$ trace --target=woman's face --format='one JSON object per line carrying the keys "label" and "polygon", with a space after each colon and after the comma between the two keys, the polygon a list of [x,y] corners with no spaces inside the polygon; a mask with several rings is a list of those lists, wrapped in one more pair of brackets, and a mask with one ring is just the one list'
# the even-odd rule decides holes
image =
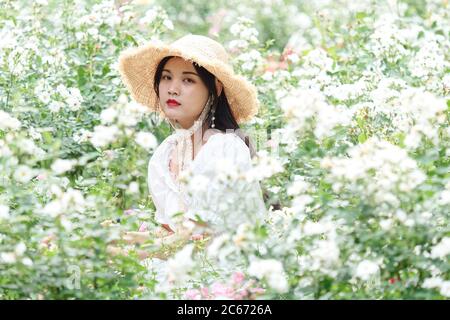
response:
{"label": "woman's face", "polygon": [[[163,69],[159,86],[159,95],[161,107],[164,113],[169,120],[176,121],[184,128],[186,129],[192,126],[194,122],[200,115],[208,99],[208,90],[197,73],[192,63],[187,61],[180,57],[175,57],[168,60]],[[180,105],[175,105],[168,103],[169,99],[175,100]]]}

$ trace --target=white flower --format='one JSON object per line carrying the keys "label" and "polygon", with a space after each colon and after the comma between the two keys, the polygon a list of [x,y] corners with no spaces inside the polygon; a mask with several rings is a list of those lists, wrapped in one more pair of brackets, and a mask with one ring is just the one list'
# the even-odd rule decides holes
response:
{"label": "white flower", "polygon": [[268,277],[267,280],[269,286],[279,293],[286,293],[289,289],[288,281],[287,280],[286,275],[283,274],[285,273],[274,273],[274,274]]}
{"label": "white flower", "polygon": [[450,281],[444,281],[441,285],[440,290],[440,294],[448,298],[450,297]]}
{"label": "white flower", "polygon": [[12,252],[2,252],[0,255],[0,261],[7,264],[12,264],[16,262],[16,257],[14,253]]}
{"label": "white flower", "polygon": [[33,261],[30,258],[26,257],[22,259],[22,263],[26,266],[27,266],[31,267],[33,265]]}
{"label": "white flower", "polygon": [[292,53],[287,56],[287,60],[291,61],[294,64],[298,63],[300,59],[298,55],[299,54],[293,53]]}
{"label": "white flower", "polygon": [[433,278],[428,278],[423,281],[422,287],[426,289],[439,289],[440,294],[446,297],[450,297],[450,281],[444,281],[442,278],[438,277],[431,277]]}
{"label": "white flower", "polygon": [[339,259],[340,251],[335,241],[331,239],[325,240],[319,240],[315,242],[314,248],[310,251],[310,255],[312,256],[316,263],[318,268],[322,266],[326,268],[330,267],[335,264]]}
{"label": "white flower", "polygon": [[407,51],[404,47],[407,41],[404,33],[402,33],[395,23],[396,17],[390,14],[385,14],[376,21],[374,33],[370,37],[370,41],[367,45],[367,49],[374,53],[378,57],[386,57],[391,62],[397,62],[401,57],[406,55]]}
{"label": "white flower", "polygon": [[60,102],[56,101],[52,101],[49,105],[48,107],[51,112],[56,113],[60,111],[63,106],[64,105]]}
{"label": "white flower", "polygon": [[119,133],[119,129],[115,126],[100,126],[102,125],[94,127],[94,131],[90,139],[91,143],[96,147],[104,147],[113,142],[118,138]]}
{"label": "white flower", "polygon": [[363,95],[367,90],[367,85],[365,81],[361,80],[350,84],[334,85],[326,87],[324,90],[327,96],[331,96],[336,99],[342,101],[355,99]]}
{"label": "white flower", "polygon": [[16,170],[14,174],[14,179],[19,182],[23,183],[27,183],[28,182],[33,178],[34,174],[33,170],[27,166],[25,165],[20,165]]}
{"label": "white flower", "polygon": [[30,127],[28,131],[30,135],[33,138],[31,139],[37,140],[41,140],[42,138],[41,133],[37,131],[34,127]]}
{"label": "white flower", "polygon": [[313,202],[314,200],[310,195],[304,194],[302,195],[297,196],[292,200],[292,204],[291,206],[294,211],[298,213],[303,213],[307,205]]}
{"label": "white flower", "polygon": [[22,242],[20,242],[20,243],[16,245],[15,250],[16,257],[17,256],[21,256],[25,253],[26,249],[27,249],[25,244]]}
{"label": "white flower", "polygon": [[75,111],[79,110],[83,101],[83,99],[80,92],[78,88],[69,88],[69,93],[66,97],[66,102],[68,105],[70,110]]}
{"label": "white flower", "polygon": [[143,132],[141,131],[136,134],[135,142],[138,144],[143,148],[147,150],[150,149],[154,149],[157,145],[157,140],[153,134],[149,132]]}
{"label": "white flower", "polygon": [[[303,134],[306,130],[314,129],[314,133],[317,138],[321,139],[333,133],[332,129],[339,125],[346,125],[350,123],[353,111],[343,106],[338,106],[330,105],[326,102],[323,94],[319,91],[315,89],[295,89],[285,97],[281,99],[281,107],[288,122],[288,127],[298,134]],[[312,127],[312,119],[315,119],[315,128]]]}
{"label": "white flower", "polygon": [[434,246],[431,251],[431,257],[434,258],[444,258],[448,255],[450,254],[450,237],[446,237],[442,239],[441,242]]}
{"label": "white flower", "polygon": [[393,205],[398,205],[397,192],[409,192],[415,188],[425,180],[425,175],[418,167],[417,163],[409,157],[406,151],[388,142],[375,137],[371,137],[362,144],[357,145],[349,149],[348,153],[349,157],[335,158],[332,159],[324,158],[321,163],[322,167],[330,170],[329,182],[338,182],[336,192],[345,185],[347,191],[357,192],[377,203],[389,203]]}
{"label": "white flower", "polygon": [[425,78],[429,76],[442,73],[448,64],[442,51],[437,42],[433,40],[434,41],[428,41],[422,45],[420,49],[411,61],[410,60],[409,66],[412,75],[421,78]]}
{"label": "white flower", "polygon": [[236,51],[241,50],[248,47],[248,42],[244,40],[240,39],[236,40],[231,40],[228,46],[231,51]]}
{"label": "white flower", "polygon": [[144,106],[133,101],[129,102],[123,101],[125,102],[121,103],[119,97],[119,105],[122,104],[119,115],[118,116],[117,123],[119,126],[132,127],[136,125],[140,120],[145,113],[148,112],[148,109],[144,107]]}
{"label": "white flower", "polygon": [[68,171],[72,170],[73,166],[78,162],[76,160],[60,159],[56,159],[53,163],[51,167],[51,168],[56,175],[58,175]]}
{"label": "white flower", "polygon": [[283,171],[283,164],[281,160],[270,154],[265,150],[261,150],[257,152],[256,162],[254,166],[249,170],[245,173],[247,181],[251,181],[260,180],[267,178],[275,174]]}
{"label": "white flower", "polygon": [[9,218],[10,217],[9,210],[10,210],[8,206],[4,205],[0,205],[0,220],[5,219],[5,220]]}
{"label": "white flower", "polygon": [[54,195],[58,197],[62,196],[63,192],[64,191],[60,188],[61,187],[55,184],[52,184],[49,189],[49,196]]}
{"label": "white flower", "polygon": [[283,266],[280,261],[273,259],[267,259],[261,260],[263,259],[259,260],[256,260],[252,261],[248,268],[248,271],[249,275],[253,276],[259,279],[261,279],[266,276],[268,276],[273,273],[279,273],[283,272]]}
{"label": "white flower", "polygon": [[30,139],[24,138],[25,139],[20,139],[18,145],[21,150],[25,153],[32,155],[34,155],[42,151],[38,151],[39,148],[35,145],[34,141]]}
{"label": "white flower", "polygon": [[0,130],[7,130],[9,129],[14,130],[18,130],[20,127],[21,126],[21,122],[7,113],[7,112],[0,110]]}
{"label": "white flower", "polygon": [[62,213],[63,209],[63,207],[60,201],[58,200],[53,200],[46,204],[42,210],[40,211],[44,214],[48,215],[52,217],[55,217]]}
{"label": "white flower", "polygon": [[[83,101],[83,97],[82,97],[79,89],[77,88],[72,87],[68,88],[61,84],[57,86],[56,90],[63,99],[68,106],[71,111],[75,111],[79,110]],[[55,110],[58,108],[54,108]]]}
{"label": "white flower", "polygon": [[0,140],[0,157],[10,157],[12,155],[12,151],[11,150],[5,142],[4,140]]}
{"label": "white flower", "polygon": [[433,278],[429,278],[425,279],[422,285],[423,288],[429,289],[436,288],[440,288],[443,282],[444,282],[442,278],[436,277],[431,277]]}
{"label": "white flower", "polygon": [[373,90],[370,95],[374,103],[368,106],[371,117],[376,117],[381,115],[390,119],[392,128],[397,132],[405,134],[405,144],[410,149],[415,149],[419,146],[424,136],[435,144],[439,144],[439,126],[445,122],[444,112],[447,108],[445,99],[436,95],[421,88],[408,87],[402,80],[392,79],[384,79],[379,82],[377,89]]}
{"label": "white flower", "polygon": [[391,229],[393,222],[391,219],[382,219],[384,220],[380,220],[379,223],[381,228],[386,231]]}
{"label": "white flower", "polygon": [[[237,22],[233,24],[230,28],[230,32],[235,36],[241,38],[237,41],[241,41],[244,44],[242,48],[246,48],[250,42],[254,44],[258,43],[258,33],[257,29],[253,28],[252,25],[254,24],[253,20],[243,17],[239,17]],[[230,47],[234,47],[233,46],[230,42]]]}
{"label": "white flower", "polygon": [[214,238],[212,242],[208,247],[207,249],[207,253],[208,257],[213,258],[214,258],[218,257],[221,247],[230,240],[230,236],[227,234],[223,234]]}
{"label": "white flower", "polygon": [[173,22],[169,19],[164,19],[163,21],[163,25],[168,29],[171,30],[175,29],[174,28]]}
{"label": "white flower", "polygon": [[92,136],[93,133],[85,129],[80,129],[80,131],[79,132],[75,132],[73,136],[74,141],[78,143],[81,143],[89,141]]}
{"label": "white flower", "polygon": [[450,203],[450,188],[447,188],[447,190],[443,190],[439,195],[438,201],[437,201],[439,205],[449,205]]}
{"label": "white flower", "polygon": [[261,54],[257,50],[253,49],[252,50],[244,52],[236,58],[238,62],[239,61],[240,61],[242,69],[245,70],[250,71],[253,69],[262,62]]}
{"label": "white flower", "polygon": [[280,293],[288,292],[288,285],[285,273],[284,272],[283,266],[280,261],[273,259],[267,259],[263,260],[253,260],[248,268],[249,275],[253,276],[259,279],[265,278],[267,280],[267,284],[276,291]]}
{"label": "white flower", "polygon": [[194,193],[198,192],[202,192],[207,190],[210,183],[210,179],[208,179],[205,175],[199,174],[197,174],[192,177],[189,181],[189,190]]}
{"label": "white flower", "polygon": [[113,27],[121,22],[122,20],[120,13],[115,4],[114,1],[106,0],[92,6],[89,14],[83,16],[76,21],[75,22],[75,26],[78,27],[85,25],[89,26],[98,27],[104,23],[111,27]]}
{"label": "white flower", "polygon": [[135,194],[139,193],[139,184],[136,182],[134,181],[130,183],[128,187],[128,192],[134,194]]}
{"label": "white flower", "polygon": [[356,269],[355,276],[363,280],[368,280],[374,275],[378,274],[379,270],[379,267],[377,263],[370,261],[366,260],[362,260],[358,265]]}
{"label": "white flower", "polygon": [[73,228],[73,225],[71,221],[63,216],[62,218],[61,216],[60,222],[63,227],[65,230],[70,232]]}
{"label": "white flower", "polygon": [[81,191],[70,188],[66,191],[66,192],[62,194],[61,199],[61,203],[64,208],[69,209],[71,208],[78,211],[83,211],[84,207],[86,206],[86,202],[81,192]]}
{"label": "white flower", "polygon": [[182,282],[186,280],[189,272],[192,270],[195,265],[194,261],[192,259],[192,254],[194,247],[192,244],[187,244],[183,249],[176,253],[174,257],[169,259],[167,263],[168,271],[168,275],[169,281]]}
{"label": "white flower", "polygon": [[309,183],[305,182],[304,177],[302,176],[298,176],[298,175],[294,177],[294,180],[288,188],[287,191],[288,195],[299,195],[308,191],[310,188],[311,187]]}
{"label": "white flower", "polygon": [[102,124],[108,124],[112,123],[115,119],[117,117],[118,113],[116,109],[112,107],[105,109],[101,111],[100,117]]}
{"label": "white flower", "polygon": [[152,8],[146,11],[144,17],[139,20],[139,24],[151,24],[158,16],[158,8]]}
{"label": "white flower", "polygon": [[303,231],[305,234],[306,235],[313,235],[325,233],[331,230],[330,225],[326,223],[321,222],[317,222],[307,221],[303,227]]}
{"label": "white flower", "polygon": [[94,28],[90,28],[86,30],[88,34],[94,37],[95,38],[98,34],[98,29]]}
{"label": "white flower", "polygon": [[331,71],[332,69],[333,64],[333,60],[329,57],[325,50],[321,49],[320,47],[309,52],[305,57],[305,64],[304,62],[305,67],[306,67],[310,68],[313,73],[313,74],[317,74],[322,71]]}
{"label": "white flower", "polygon": [[75,36],[78,42],[79,41],[80,41],[84,39],[85,37],[86,39],[86,33],[78,31],[75,34]]}

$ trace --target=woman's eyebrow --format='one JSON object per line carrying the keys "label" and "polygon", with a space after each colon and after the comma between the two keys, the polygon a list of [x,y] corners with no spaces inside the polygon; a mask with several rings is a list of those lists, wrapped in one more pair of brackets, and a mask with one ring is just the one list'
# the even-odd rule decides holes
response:
{"label": "woman's eyebrow", "polygon": [[[184,74],[190,74],[195,75],[199,77],[200,76],[196,73],[187,71],[181,72]],[[163,69],[163,71],[167,71],[167,72],[171,73],[171,71],[167,69]]]}

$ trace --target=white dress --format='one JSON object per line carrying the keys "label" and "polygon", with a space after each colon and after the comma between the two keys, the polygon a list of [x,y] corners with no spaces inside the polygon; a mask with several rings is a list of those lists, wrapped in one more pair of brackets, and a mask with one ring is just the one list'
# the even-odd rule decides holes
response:
{"label": "white dress", "polygon": [[182,196],[169,169],[170,154],[175,146],[171,141],[170,136],[161,143],[155,151],[149,162],[148,169],[148,182],[149,190],[156,208],[155,218],[157,222],[168,225],[174,230],[173,216],[178,213],[183,212],[184,217],[195,220],[199,218],[219,232],[226,228],[233,228],[244,222],[255,222],[265,217],[266,209],[258,181],[247,180],[243,177],[252,169],[251,157],[249,149],[242,139],[234,133],[224,133],[220,132],[212,135],[202,147],[188,168],[191,174],[187,187],[188,193]]}
{"label": "white dress", "polygon": [[[258,181],[247,181],[241,177],[252,169],[250,151],[241,138],[234,133],[216,133],[209,137],[208,141],[203,145],[188,169],[191,171],[192,175],[188,186],[189,194],[182,196],[169,169],[169,163],[172,150],[175,146],[170,135],[157,147],[148,164],[148,182],[149,190],[156,208],[155,218],[158,223],[167,224],[175,231],[173,215],[182,211],[184,217],[197,220],[198,216],[213,229],[214,233],[218,234],[226,230],[235,230],[239,224],[260,221],[265,217],[266,209]],[[158,281],[157,287],[166,285],[168,275],[167,260],[161,260],[157,258],[148,258],[142,261],[149,271],[148,276]]]}

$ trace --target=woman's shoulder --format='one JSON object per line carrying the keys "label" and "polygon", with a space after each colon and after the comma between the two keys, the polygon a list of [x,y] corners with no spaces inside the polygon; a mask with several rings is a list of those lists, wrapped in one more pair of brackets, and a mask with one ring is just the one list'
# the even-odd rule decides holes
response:
{"label": "woman's shoulder", "polygon": [[207,145],[210,147],[225,147],[223,146],[242,148],[242,147],[247,148],[245,143],[234,130],[225,132],[221,131],[217,129],[209,129],[205,132],[204,139],[205,143],[203,147]]}
{"label": "woman's shoulder", "polygon": [[206,143],[203,145],[199,155],[201,156],[200,162],[209,162],[213,159],[229,159],[235,162],[246,162],[250,161],[250,153],[249,149],[245,143],[236,132],[223,132],[218,130],[211,133],[207,139]]}
{"label": "woman's shoulder", "polygon": [[156,162],[161,162],[165,156],[168,149],[168,146],[171,140],[171,136],[173,135],[170,135],[164,139],[155,149],[149,160],[149,167],[152,163],[153,164]]}

